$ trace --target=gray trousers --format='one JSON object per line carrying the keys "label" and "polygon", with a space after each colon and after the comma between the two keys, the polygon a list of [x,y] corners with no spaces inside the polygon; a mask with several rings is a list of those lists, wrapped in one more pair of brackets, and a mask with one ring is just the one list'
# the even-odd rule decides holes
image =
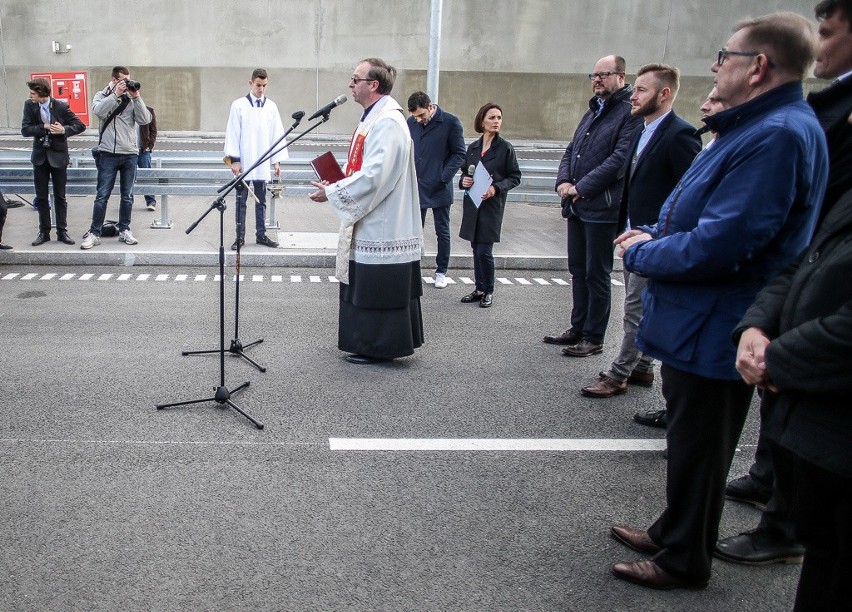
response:
{"label": "gray trousers", "polygon": [[646,278],[630,272],[624,269],[625,294],[623,324],[623,338],[619,354],[612,363],[607,376],[619,382],[624,382],[634,369],[638,372],[653,372],[653,359],[642,354],[635,344],[638,325],[642,315],[642,293],[648,283]]}

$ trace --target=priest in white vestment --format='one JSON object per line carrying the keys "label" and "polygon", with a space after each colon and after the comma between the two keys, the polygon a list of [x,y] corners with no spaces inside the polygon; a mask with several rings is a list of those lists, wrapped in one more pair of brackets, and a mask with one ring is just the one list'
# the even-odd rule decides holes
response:
{"label": "priest in white vestment", "polygon": [[409,355],[424,342],[420,300],[422,285],[420,267],[422,232],[413,145],[401,106],[390,95],[397,70],[376,58],[369,58],[358,64],[349,85],[353,99],[365,109],[351,143],[345,177],[334,184],[314,182],[317,191],[309,195],[316,202],[328,201],[341,221],[337,258],[336,275],[340,283],[339,348],[348,353],[347,360],[359,364],[375,363]]}

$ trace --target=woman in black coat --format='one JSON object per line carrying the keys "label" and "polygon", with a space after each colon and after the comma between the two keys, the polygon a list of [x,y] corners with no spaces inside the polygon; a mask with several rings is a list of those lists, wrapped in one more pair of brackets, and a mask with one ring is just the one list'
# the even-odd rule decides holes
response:
{"label": "woman in black coat", "polygon": [[471,242],[474,266],[475,290],[461,299],[463,303],[478,303],[482,307],[492,306],[495,277],[493,250],[494,243],[499,242],[507,191],[520,184],[521,174],[513,147],[509,142],[500,137],[499,133],[502,123],[502,110],[497,104],[487,103],[480,108],[474,120],[474,130],[483,135],[468,147],[459,186],[466,190],[473,186],[473,176],[476,166],[481,162],[493,180],[477,208],[466,191],[463,202],[463,215],[459,236]]}

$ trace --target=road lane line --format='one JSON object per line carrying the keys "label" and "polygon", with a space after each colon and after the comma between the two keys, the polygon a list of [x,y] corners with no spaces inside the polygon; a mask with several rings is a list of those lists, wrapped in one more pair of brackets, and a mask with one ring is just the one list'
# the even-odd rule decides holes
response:
{"label": "road lane line", "polygon": [[666,439],[477,439],[433,438],[329,438],[330,450],[413,451],[639,451],[660,451],[666,448]]}

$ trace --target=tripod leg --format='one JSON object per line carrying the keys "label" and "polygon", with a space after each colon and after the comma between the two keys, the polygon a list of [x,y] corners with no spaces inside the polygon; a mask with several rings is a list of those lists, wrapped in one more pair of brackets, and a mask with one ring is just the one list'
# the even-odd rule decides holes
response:
{"label": "tripod leg", "polygon": [[163,404],[159,404],[155,406],[158,410],[171,407],[181,406],[194,404],[206,402],[216,401],[216,397],[209,397],[211,398],[198,399],[172,403]]}
{"label": "tripod leg", "polygon": [[260,372],[266,372],[266,367],[260,365],[241,351],[234,354],[241,357],[257,368]]}
{"label": "tripod leg", "polygon": [[230,400],[226,400],[225,403],[238,412],[250,421],[255,425],[257,429],[263,429],[264,425],[246,413]]}

